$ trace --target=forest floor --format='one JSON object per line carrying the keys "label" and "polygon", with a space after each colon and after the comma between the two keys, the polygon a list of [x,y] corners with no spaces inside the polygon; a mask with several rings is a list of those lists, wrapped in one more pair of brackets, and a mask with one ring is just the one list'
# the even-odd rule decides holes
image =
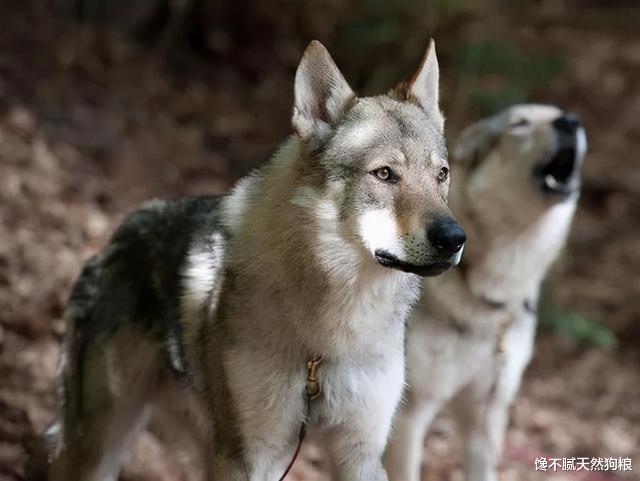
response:
{"label": "forest floor", "polygon": [[[54,415],[56,403],[55,378],[59,347],[64,328],[61,316],[71,285],[83,261],[102,246],[123,216],[146,198],[225,192],[240,175],[264,160],[287,133],[294,63],[275,66],[258,81],[244,76],[232,66],[197,75],[167,73],[156,53],[117,38],[98,43],[94,31],[63,25],[14,1],[2,6],[3,29],[0,35],[0,481],[23,480],[27,443],[42,432]],[[539,97],[581,112],[589,134],[590,150],[584,170],[584,192],[567,251],[552,273],[555,300],[562,306],[606,322],[620,339],[616,347],[609,350],[586,346],[552,333],[542,333],[512,414],[501,477],[502,481],[555,480],[586,481],[640,479],[640,259],[640,166],[637,159],[640,119],[640,40],[637,36],[603,29],[558,27],[539,41],[566,52],[567,65]],[[446,416],[437,422],[426,446],[429,461],[424,466],[424,481],[461,481],[460,445]],[[635,471],[630,473],[567,472],[551,474],[534,471],[534,458],[543,457],[631,457]],[[313,441],[306,445],[292,479],[327,480],[322,451]],[[164,465],[145,475],[139,466],[129,469],[127,480],[186,480],[181,473]]]}

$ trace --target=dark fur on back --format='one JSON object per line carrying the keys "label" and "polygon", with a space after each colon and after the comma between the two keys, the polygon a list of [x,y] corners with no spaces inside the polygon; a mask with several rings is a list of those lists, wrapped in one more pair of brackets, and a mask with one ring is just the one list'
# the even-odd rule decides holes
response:
{"label": "dark fur on back", "polygon": [[75,285],[70,299],[67,316],[73,327],[72,352],[76,353],[74,364],[82,363],[83,353],[91,342],[100,342],[126,324],[133,325],[150,334],[162,344],[170,338],[180,340],[180,275],[190,246],[205,241],[208,235],[217,228],[216,209],[220,199],[213,197],[185,198],[173,201],[150,201],[129,216],[114,234],[109,244],[104,250],[87,261]]}

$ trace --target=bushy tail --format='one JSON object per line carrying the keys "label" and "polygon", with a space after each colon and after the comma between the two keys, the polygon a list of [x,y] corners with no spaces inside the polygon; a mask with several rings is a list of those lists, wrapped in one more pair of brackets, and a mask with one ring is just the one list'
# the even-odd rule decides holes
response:
{"label": "bushy tail", "polygon": [[99,254],[90,258],[85,264],[75,284],[64,314],[66,330],[59,360],[58,374],[59,386],[59,417],[47,430],[45,434],[48,443],[51,448],[50,453],[55,456],[64,445],[65,432],[73,427],[69,425],[74,417],[69,414],[82,412],[83,374],[83,360],[86,348],[86,341],[82,326],[90,325],[99,296],[103,261],[104,254]]}

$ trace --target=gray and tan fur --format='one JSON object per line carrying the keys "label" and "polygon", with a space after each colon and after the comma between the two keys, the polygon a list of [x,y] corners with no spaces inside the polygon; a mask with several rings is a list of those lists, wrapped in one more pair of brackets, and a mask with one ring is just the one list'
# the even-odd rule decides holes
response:
{"label": "gray and tan fur", "polygon": [[50,432],[59,438],[50,469],[51,481],[114,481],[130,441],[155,412],[167,409],[190,421],[195,435],[201,441],[207,479],[222,481],[276,481],[294,452],[306,408],[304,393],[307,361],[314,356],[324,356],[319,372],[322,395],[311,403],[308,426],[329,431],[341,481],[380,481],[387,479],[380,460],[404,382],[405,318],[419,294],[420,275],[437,275],[459,261],[464,235],[447,208],[448,166],[438,101],[438,65],[432,45],[415,75],[388,95],[357,99],[324,47],[312,41],[295,74],[294,133],[264,167],[240,181],[233,191],[221,198],[184,199],[173,202],[153,201],[137,211],[118,229],[109,245],[86,265],[77,282],[67,312],[69,327],[63,370],[65,404],[61,421]]}
{"label": "gray and tan fur", "polygon": [[451,194],[451,207],[462,220],[469,235],[462,267],[439,278],[426,281],[421,304],[415,310],[409,322],[407,355],[408,383],[405,406],[398,418],[398,430],[392,437],[384,461],[392,481],[419,481],[423,449],[423,439],[432,421],[445,405],[449,405],[462,435],[465,447],[465,468],[467,481],[494,481],[503,443],[509,408],[518,389],[523,371],[531,357],[535,332],[537,300],[541,281],[565,243],[579,195],[581,165],[586,148],[585,134],[575,115],[550,106],[536,105],[518,105],[477,123],[462,132],[453,150],[455,184]]}

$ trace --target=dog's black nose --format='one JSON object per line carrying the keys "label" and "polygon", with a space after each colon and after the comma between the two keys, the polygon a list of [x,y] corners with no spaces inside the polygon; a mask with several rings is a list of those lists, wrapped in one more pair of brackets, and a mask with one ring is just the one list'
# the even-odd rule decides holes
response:
{"label": "dog's black nose", "polygon": [[570,134],[575,133],[581,124],[579,116],[575,113],[571,112],[564,112],[561,116],[557,118],[553,121],[553,125],[556,130],[561,133]]}
{"label": "dog's black nose", "polygon": [[461,249],[466,240],[466,234],[460,225],[452,217],[441,217],[433,222],[427,231],[427,237],[438,253],[444,256],[452,256]]}

